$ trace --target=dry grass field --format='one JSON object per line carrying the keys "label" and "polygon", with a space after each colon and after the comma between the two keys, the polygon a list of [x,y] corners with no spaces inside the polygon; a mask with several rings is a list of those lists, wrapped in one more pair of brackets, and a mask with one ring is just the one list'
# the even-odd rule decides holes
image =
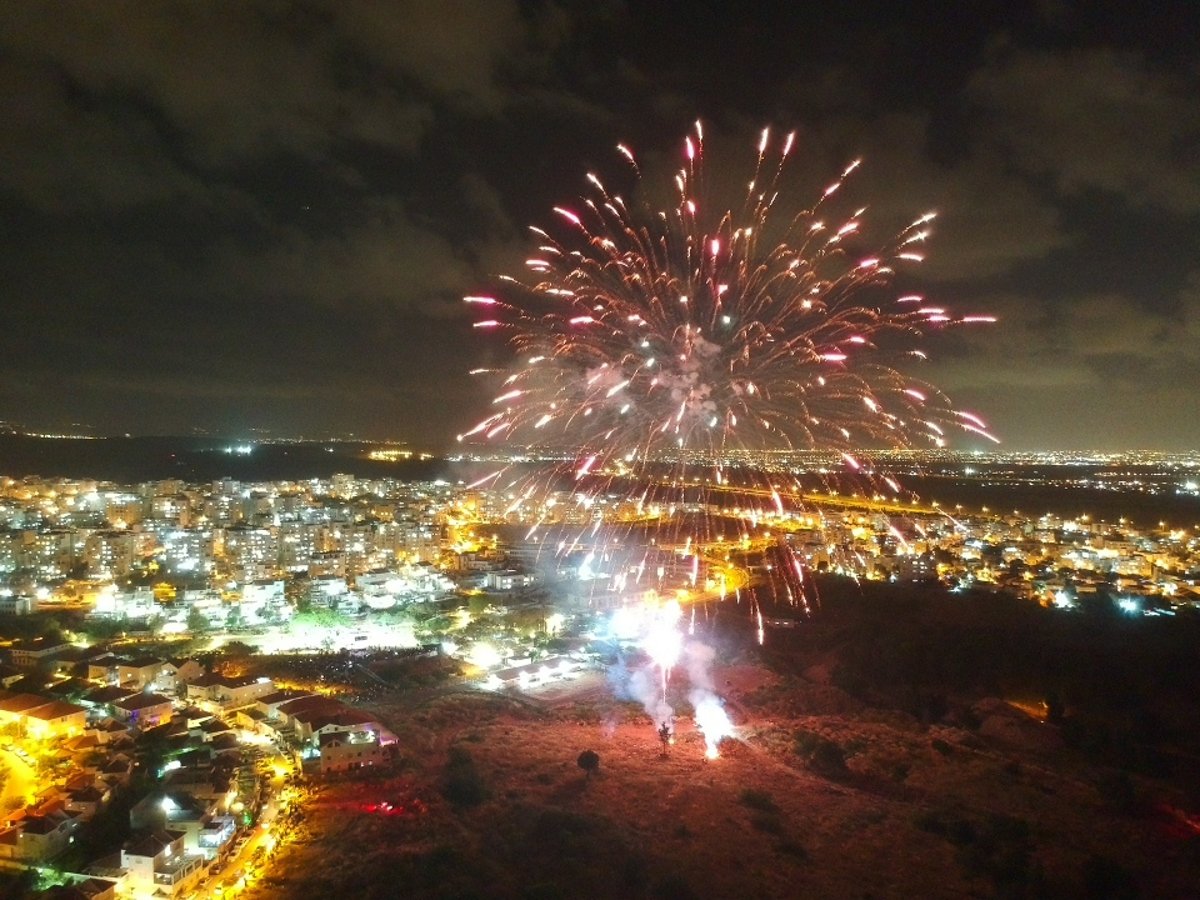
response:
{"label": "dry grass field", "polygon": [[[830,684],[819,669],[785,681],[753,661],[713,672],[738,731],[710,762],[680,696],[676,743],[664,757],[654,725],[637,706],[613,700],[600,674],[539,697],[452,691],[421,697],[400,693],[373,707],[401,737],[402,762],[387,775],[323,783],[296,838],[273,862],[251,897],[744,898],[835,897],[1193,897],[1200,882],[1200,829],[1173,812],[1182,803],[1167,784],[1118,774],[1063,749],[1054,728],[997,699],[977,704],[974,726],[924,725],[908,713],[866,705]],[[599,771],[590,779],[576,762],[587,748],[600,754]]]}

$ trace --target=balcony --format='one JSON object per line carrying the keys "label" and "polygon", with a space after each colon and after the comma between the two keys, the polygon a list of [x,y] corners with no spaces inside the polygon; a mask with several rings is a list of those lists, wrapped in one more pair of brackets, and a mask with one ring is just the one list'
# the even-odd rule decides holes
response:
{"label": "balcony", "polygon": [[157,863],[153,883],[166,886],[173,886],[187,878],[203,865],[204,859],[198,856],[187,855],[174,857],[162,862]]}

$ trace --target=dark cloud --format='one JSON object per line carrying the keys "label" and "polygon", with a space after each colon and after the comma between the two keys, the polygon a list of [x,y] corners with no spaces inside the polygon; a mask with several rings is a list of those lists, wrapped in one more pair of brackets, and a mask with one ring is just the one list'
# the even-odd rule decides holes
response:
{"label": "dark cloud", "polygon": [[1200,212],[1200,160],[1193,149],[1200,145],[1200,71],[1178,74],[1153,66],[1143,54],[1104,48],[1082,49],[1053,53],[1005,49],[972,76],[967,94],[985,113],[984,137],[1007,151],[1016,167],[1051,178],[1062,191],[1073,193],[1094,190],[1115,193],[1133,206],[1150,206],[1188,215]]}

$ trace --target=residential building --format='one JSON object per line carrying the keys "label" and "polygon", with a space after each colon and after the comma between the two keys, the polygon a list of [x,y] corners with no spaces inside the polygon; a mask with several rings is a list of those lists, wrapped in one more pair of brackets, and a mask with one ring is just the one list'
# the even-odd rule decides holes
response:
{"label": "residential building", "polygon": [[320,770],[323,774],[349,771],[383,764],[385,756],[377,734],[364,730],[355,730],[322,734],[319,740]]}

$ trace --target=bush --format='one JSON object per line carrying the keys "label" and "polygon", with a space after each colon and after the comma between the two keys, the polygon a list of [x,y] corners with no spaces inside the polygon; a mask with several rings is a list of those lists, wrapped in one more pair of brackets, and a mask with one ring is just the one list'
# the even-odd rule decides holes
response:
{"label": "bush", "polygon": [[837,743],[815,732],[799,729],[794,734],[794,749],[797,754],[805,758],[811,769],[828,777],[846,773],[845,752]]}
{"label": "bush", "polygon": [[577,763],[580,768],[584,770],[589,779],[599,769],[600,761],[599,755],[594,751],[589,749],[582,752],[577,759]]}
{"label": "bush", "polygon": [[929,811],[917,817],[915,823],[920,829],[939,836],[958,848],[959,862],[970,875],[988,877],[995,886],[1006,890],[1015,886],[1029,884],[1031,872],[1032,845],[1028,823],[1021,819],[1000,815],[991,815],[981,822],[972,821],[952,812]]}
{"label": "bush", "polygon": [[775,835],[782,835],[784,830],[782,823],[776,815],[769,814],[752,816],[751,822],[752,826],[758,831]]}
{"label": "bush", "polygon": [[771,797],[769,793],[753,789],[746,789],[741,792],[740,801],[744,806],[752,809],[767,813],[776,813],[780,810]]}
{"label": "bush", "polygon": [[465,808],[477,805],[488,798],[489,792],[471,756],[465,749],[458,747],[451,747],[440,790],[443,797],[457,808]]}
{"label": "bush", "polygon": [[818,745],[809,759],[810,766],[813,770],[826,776],[842,774],[847,771],[844,752],[837,744],[831,741],[825,740]]}
{"label": "bush", "polygon": [[950,756],[953,752],[953,747],[947,742],[937,738],[931,739],[931,747],[943,756]]}

